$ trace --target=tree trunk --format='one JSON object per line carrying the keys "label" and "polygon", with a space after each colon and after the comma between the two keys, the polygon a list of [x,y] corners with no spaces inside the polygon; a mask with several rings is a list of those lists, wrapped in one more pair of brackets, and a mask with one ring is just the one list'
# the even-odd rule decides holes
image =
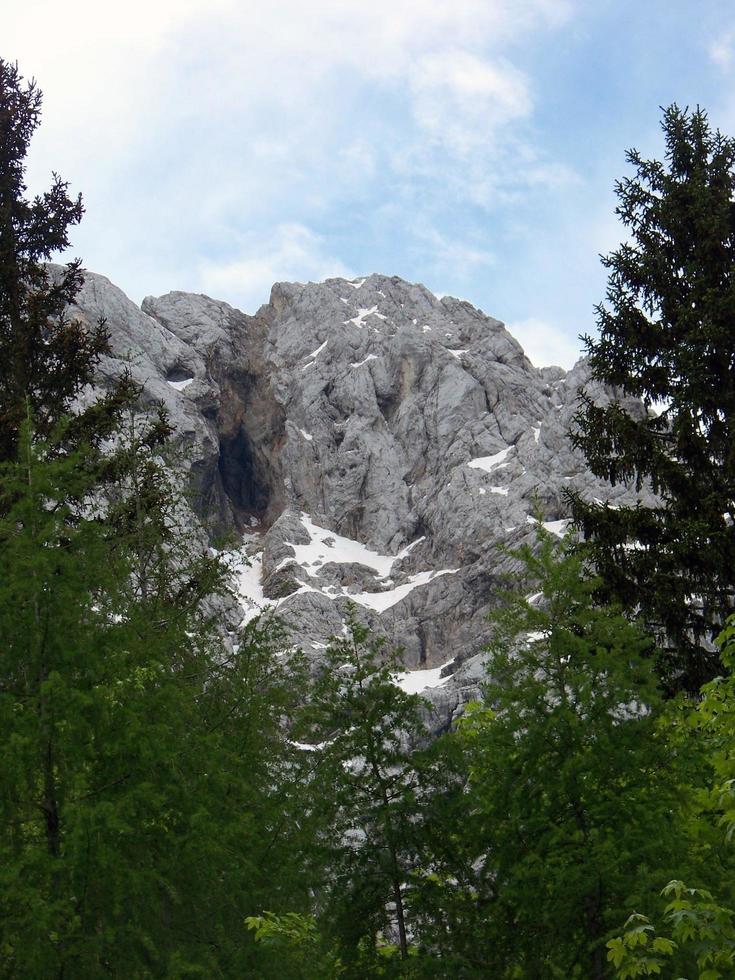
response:
{"label": "tree trunk", "polygon": [[407,959],[408,955],[408,948],[405,921],[405,915],[400,886],[401,885],[397,862],[394,850],[391,846],[391,856],[394,870],[393,881],[393,890],[399,936],[399,946],[402,959]]}

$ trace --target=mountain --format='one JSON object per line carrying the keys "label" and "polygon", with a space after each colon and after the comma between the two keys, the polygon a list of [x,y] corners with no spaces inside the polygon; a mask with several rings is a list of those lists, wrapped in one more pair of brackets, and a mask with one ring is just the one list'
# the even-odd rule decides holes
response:
{"label": "mountain", "polygon": [[538,512],[549,530],[562,535],[567,519],[564,490],[573,486],[592,498],[629,501],[628,492],[595,479],[567,436],[581,384],[601,401],[610,394],[590,385],[584,360],[567,373],[559,367],[535,368],[503,324],[457,298],[435,296],[422,286],[379,275],[357,280],[275,284],[269,301],[252,316],[206,296],[177,292],[145,299],[140,309],[103,276],[89,274],[78,304],[83,319],[106,317],[114,354],[102,363],[103,384],[127,367],[143,386],[145,401],[165,401],[186,456],[194,533],[235,533],[234,556],[249,556],[250,564],[240,563],[239,582],[245,617],[274,605],[303,651],[318,658],[330,636],[342,632],[347,602],[355,602],[373,629],[404,648],[404,687],[422,691],[433,703],[432,724],[436,731],[446,728],[476,690],[482,672],[480,651],[488,636],[487,613],[499,600],[516,563],[504,549],[533,539]]}

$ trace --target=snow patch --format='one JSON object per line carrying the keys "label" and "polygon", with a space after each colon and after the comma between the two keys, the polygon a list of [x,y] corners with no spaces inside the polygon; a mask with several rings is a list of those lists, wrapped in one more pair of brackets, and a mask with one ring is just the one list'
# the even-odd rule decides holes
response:
{"label": "snow patch", "polygon": [[294,550],[294,558],[286,558],[279,565],[277,570],[293,561],[302,566],[313,564],[320,564],[325,561],[341,564],[358,563],[373,569],[380,578],[388,578],[393,563],[407,556],[410,552],[423,538],[416,539],[395,556],[382,555],[361,543],[314,524],[309,515],[304,512],[300,516],[301,523],[310,536],[310,543],[303,545],[286,542]]}
{"label": "snow patch", "polygon": [[407,556],[424,537],[416,539],[394,556],[380,554],[361,543],[315,524],[307,513],[302,513],[299,520],[311,539],[307,545],[285,542],[293,551],[293,556],[286,557],[277,566],[276,571],[289,565],[299,565],[311,582],[301,582],[299,588],[282,601],[286,602],[294,596],[310,593],[327,595],[331,598],[343,597],[380,613],[395,605],[417,588],[445,575],[456,574],[460,569],[449,569],[422,571],[409,576],[406,582],[383,591],[370,591],[351,593],[347,589],[334,586],[320,587],[310,574],[309,568],[317,569],[325,563],[348,564],[359,564],[372,569],[381,585],[393,585],[389,574],[394,564]]}
{"label": "snow patch", "polygon": [[512,445],[495,454],[490,456],[472,459],[466,464],[470,467],[489,472],[500,467],[510,465],[504,461],[514,448]]}
{"label": "snow patch", "polygon": [[368,354],[364,359],[358,362],[352,362],[350,366],[353,368],[358,368],[362,366],[368,362],[372,360],[377,360],[377,354]]}
{"label": "snow patch", "polygon": [[[545,530],[560,538],[563,538],[570,523],[569,519],[556,520],[558,521],[541,522],[541,524]],[[535,525],[540,523],[536,518],[530,515],[527,515],[526,522],[529,524]]]}
{"label": "snow patch", "polygon": [[264,595],[262,584],[262,552],[249,558],[240,552],[234,552],[228,559],[232,570],[234,574],[236,589],[239,601],[244,613],[243,624],[248,622],[275,604]]}
{"label": "snow patch", "polygon": [[180,392],[184,391],[188,386],[192,384],[195,379],[192,377],[183,380],[177,381],[168,381],[169,386]]}
{"label": "snow patch", "polygon": [[326,346],[328,342],[328,338],[316,349],[311,353],[306,356],[312,360],[317,357]]}
{"label": "snow patch", "polygon": [[417,694],[427,689],[441,687],[450,679],[452,675],[441,676],[441,671],[453,661],[451,660],[437,668],[423,669],[403,672],[393,675],[393,682],[407,694]]}
{"label": "snow patch", "polygon": [[560,520],[543,523],[543,527],[548,531],[558,537],[563,538],[570,522],[568,518]]}
{"label": "snow patch", "polygon": [[410,594],[414,589],[444,575],[456,574],[459,569],[445,569],[445,570],[421,572],[409,577],[409,581],[392,589],[381,592],[366,592],[348,595],[350,599],[355,602],[378,612],[382,612],[393,606]]}
{"label": "snow patch", "polygon": [[[394,556],[380,554],[361,543],[315,524],[305,512],[300,517],[301,524],[309,534],[310,540],[308,544],[287,543],[295,555],[282,559],[275,571],[292,564],[300,566],[310,578],[308,567],[317,568],[326,562],[340,564],[359,564],[373,569],[382,584],[393,584],[389,574],[394,564],[404,558],[423,538],[418,538]],[[315,584],[302,582],[299,588],[284,600],[307,593],[320,593],[334,598],[340,596],[378,612],[383,612],[401,601],[415,589],[445,575],[456,574],[460,569],[445,569],[419,572],[409,576],[406,582],[386,590],[355,593],[335,586],[320,588]]]}
{"label": "snow patch", "polygon": [[354,324],[356,327],[361,328],[365,326],[365,322],[369,316],[374,316],[384,321],[388,318],[379,312],[377,305],[370,308],[358,308],[358,312],[356,316],[350,319],[343,321],[344,325]]}
{"label": "snow patch", "polygon": [[313,436],[302,429],[298,429],[301,435],[305,440],[310,442],[313,440]]}

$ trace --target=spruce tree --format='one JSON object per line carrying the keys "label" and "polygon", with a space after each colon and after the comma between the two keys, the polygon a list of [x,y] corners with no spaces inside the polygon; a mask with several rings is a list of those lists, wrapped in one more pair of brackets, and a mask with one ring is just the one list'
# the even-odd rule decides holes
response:
{"label": "spruce tree", "polygon": [[[616,184],[617,210],[630,238],[602,260],[609,273],[606,301],[596,308],[599,336],[584,338],[594,380],[613,387],[617,397],[609,405],[599,406],[584,392],[573,437],[596,476],[637,488],[648,487],[659,497],[656,505],[614,508],[572,497],[574,518],[592,547],[596,567],[603,581],[602,598],[619,600],[627,610],[640,612],[662,646],[661,671],[669,687],[695,690],[718,669],[712,641],[733,606],[735,573],[735,266],[735,141],[712,129],[704,112],[681,110],[675,104],[664,111],[665,162],[645,159],[634,149],[626,155],[635,172]],[[634,412],[625,396],[643,400],[644,412]]]}
{"label": "spruce tree", "polygon": [[[73,405],[80,392],[92,382],[98,358],[108,349],[108,337],[103,320],[90,328],[69,313],[84,281],[79,258],[60,268],[48,268],[48,259],[69,246],[69,230],[82,219],[82,199],[69,196],[69,185],[54,173],[50,189],[30,200],[26,198],[25,168],[30,141],[40,122],[42,96],[34,81],[25,82],[16,65],[0,59],[0,460],[12,459],[17,447],[20,427],[26,416],[27,402],[32,410],[35,436],[45,438]],[[77,417],[75,424],[65,429],[67,440],[93,442],[107,436],[113,423],[116,408],[129,400],[133,389],[125,378],[117,388]]]}

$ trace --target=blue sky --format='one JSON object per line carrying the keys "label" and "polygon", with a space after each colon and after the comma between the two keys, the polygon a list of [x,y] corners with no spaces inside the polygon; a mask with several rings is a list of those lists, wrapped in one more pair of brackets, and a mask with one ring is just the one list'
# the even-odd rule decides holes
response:
{"label": "blue sky", "polygon": [[592,307],[604,295],[605,277],[597,257],[624,237],[614,215],[613,180],[626,172],[626,147],[660,156],[659,105],[703,105],[719,128],[735,136],[735,7],[726,3],[647,0],[364,0],[132,0],[114,7],[95,0],[27,0],[2,13],[2,55],[36,77],[45,94],[44,118],[28,161],[30,186],[41,190],[53,168],[84,194],[87,213],[72,242],[88,268],[108,276],[136,300],[173,289],[205,292],[254,313],[276,280],[312,280],[334,275],[395,274],[467,300],[506,322],[536,363],[571,365],[580,350],[577,334],[595,331]]}

